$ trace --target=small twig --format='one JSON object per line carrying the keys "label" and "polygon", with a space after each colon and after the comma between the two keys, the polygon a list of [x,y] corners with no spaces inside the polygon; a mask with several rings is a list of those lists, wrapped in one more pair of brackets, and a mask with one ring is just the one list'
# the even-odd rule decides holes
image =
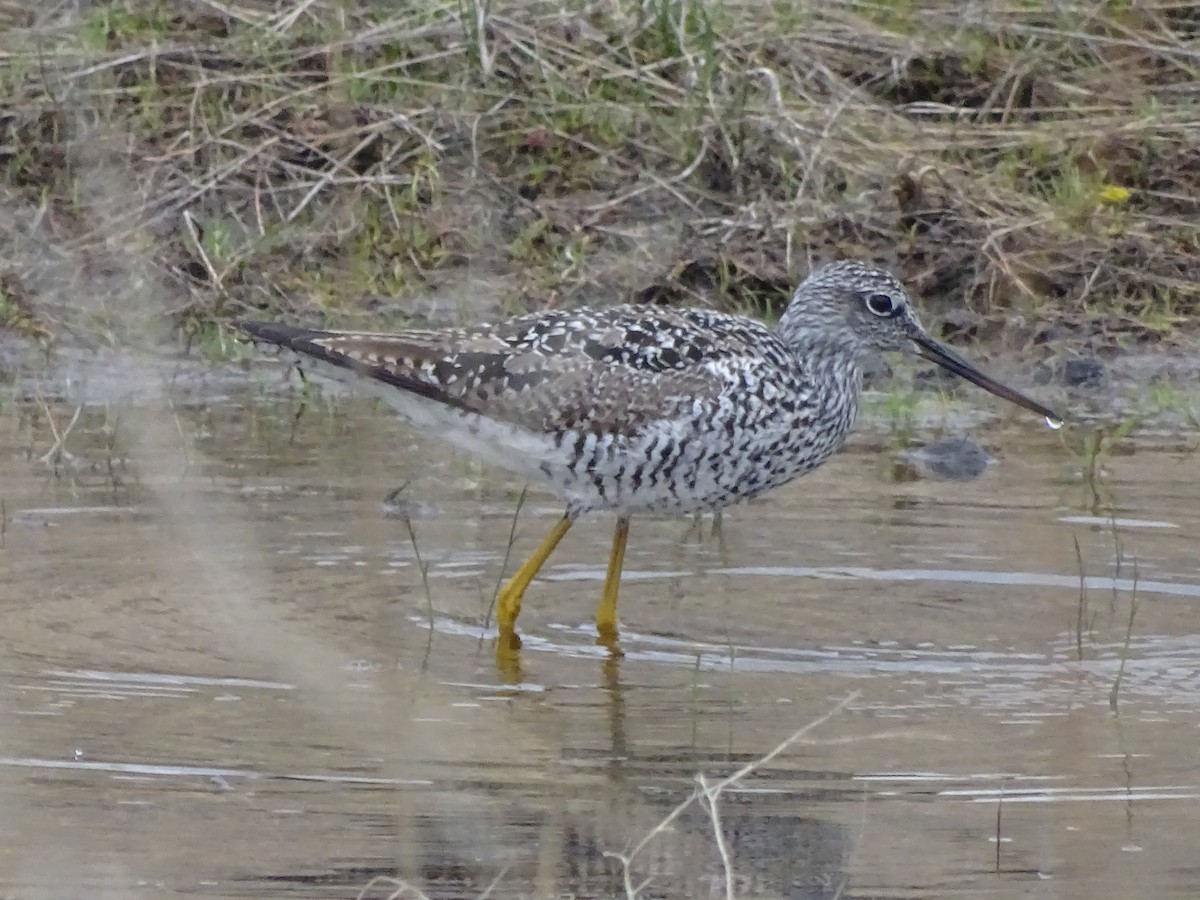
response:
{"label": "small twig", "polygon": [[387,896],[386,900],[400,900],[408,895],[418,900],[430,900],[427,894],[400,878],[389,876],[376,876],[369,881],[359,892],[356,896],[356,900],[366,900],[369,892],[377,885],[385,885],[392,888],[392,892]]}
{"label": "small twig", "polygon": [[832,135],[834,126],[850,103],[851,97],[847,96],[842,99],[827,116],[825,123],[816,141],[812,143],[806,155],[804,168],[794,195],[795,202],[799,203],[805,199],[804,195],[823,150]]}
{"label": "small twig", "polygon": [[696,779],[704,796],[704,804],[708,812],[713,827],[714,837],[721,860],[726,888],[726,900],[735,900],[734,887],[734,875],[732,861],[721,824],[718,804],[721,790],[710,787],[706,778],[703,774],[699,774]]}
{"label": "small twig", "polygon": [[1116,517],[1116,511],[1115,506],[1110,506],[1109,512],[1113,539],[1115,563],[1112,579],[1112,589],[1110,607],[1110,612],[1115,612],[1117,608],[1119,599],[1119,593],[1117,582],[1123,572],[1124,558],[1124,545],[1120,535]]}
{"label": "small twig", "polygon": [[190,451],[190,443],[173,397],[170,392],[164,391],[165,402],[180,439],[180,447],[184,468],[180,474],[181,478],[186,477],[191,470],[192,463]]}
{"label": "small twig", "polygon": [[506,863],[476,900],[485,900],[489,897],[511,868],[511,864]]}
{"label": "small twig", "polygon": [[401,518],[407,531],[414,554],[415,562],[422,581],[426,602],[429,630],[431,636],[434,629],[434,611],[432,594],[428,578],[428,565],[421,555],[412,518],[401,506],[403,502],[402,496],[408,487],[410,482],[407,481],[388,493],[384,500],[385,507],[391,507],[396,513],[395,517]]}
{"label": "small twig", "polygon": [[315,0],[301,0],[294,9],[283,15],[271,26],[272,30],[281,34],[291,29],[302,15],[317,1]]}
{"label": "small twig", "polygon": [[208,6],[222,15],[246,25],[256,26],[260,24],[264,16],[256,11],[250,9],[234,7],[214,0],[200,0],[203,4]]}
{"label": "small twig", "polygon": [[1115,714],[1118,710],[1119,693],[1126,669],[1128,660],[1136,614],[1140,605],[1137,593],[1139,570],[1135,559],[1133,569],[1129,616],[1117,673],[1109,697],[1110,708]]}
{"label": "small twig", "polygon": [[[377,885],[385,885],[393,890],[385,900],[400,900],[408,895],[417,900],[430,900],[427,894],[415,886],[400,878],[391,876],[376,876],[369,881],[359,892],[356,896],[356,900],[365,900],[369,892]],[[483,891],[475,900],[485,900],[489,897],[511,868],[511,864],[506,864]]]}
{"label": "small twig", "polygon": [[1002,817],[1003,803],[1007,779],[1002,777],[997,802],[995,829],[995,871],[998,875],[1001,870]]}
{"label": "small twig", "polygon": [[527,497],[528,485],[522,489],[513,513],[508,540],[501,566],[484,621],[480,638],[481,642],[491,622],[491,618],[504,580],[504,576],[511,558],[511,554],[514,547],[519,517]]}
{"label": "small twig", "polygon": [[493,58],[487,43],[489,0],[460,0],[461,19],[465,34],[473,44],[477,56],[481,74],[486,78],[492,73]]}
{"label": "small twig", "polygon": [[51,467],[53,472],[57,475],[59,462],[65,453],[65,442],[79,420],[83,407],[83,403],[77,406],[71,419],[65,429],[60,433],[48,406],[42,396],[38,395],[36,399],[43,410],[55,440],[53,446],[38,460],[43,464]]}
{"label": "small twig", "polygon": [[194,247],[201,259],[207,271],[212,284],[216,289],[222,289],[221,279],[204,247],[193,217],[190,211],[185,209],[182,214],[183,220]]}
{"label": "small twig", "polygon": [[352,160],[367,147],[379,138],[379,127],[372,129],[340,159],[333,162],[331,166],[313,185],[285,218],[286,222],[291,223],[309,204],[321,191],[336,180],[338,171],[345,169]]}
{"label": "small twig", "polygon": [[423,559],[420,553],[415,531],[410,518],[406,517],[404,521],[407,529],[414,552],[415,559],[421,578],[427,605],[427,613],[430,632],[434,627],[434,615],[432,595],[428,578],[428,566]]}
{"label": "small twig", "polygon": [[[723,791],[763,766],[768,764],[793,745],[845,709],[861,695],[861,691],[855,689],[825,713],[796,731],[763,756],[745,765],[730,775],[710,785],[702,776],[698,777],[700,787],[679,804],[631,849],[623,853],[605,851],[604,856],[618,860],[622,864],[624,885],[627,900],[636,900],[638,894],[648,881],[635,886],[632,879],[632,862],[651,842],[668,828],[694,803],[704,798],[708,803],[715,803]],[[719,848],[723,843],[723,835],[717,838]],[[727,868],[727,886],[732,875]],[[723,861],[728,861],[727,847]],[[710,810],[710,816],[715,816],[715,810]]]}
{"label": "small twig", "polygon": [[1088,607],[1088,599],[1085,569],[1078,537],[1072,534],[1079,573],[1079,597],[1077,606],[1076,627],[1076,636],[1077,658],[1082,662],[1083,656],[1083,633]]}

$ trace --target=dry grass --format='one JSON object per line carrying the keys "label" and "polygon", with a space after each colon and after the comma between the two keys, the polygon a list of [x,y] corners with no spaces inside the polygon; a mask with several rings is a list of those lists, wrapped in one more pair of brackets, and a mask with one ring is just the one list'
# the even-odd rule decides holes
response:
{"label": "dry grass", "polygon": [[[25,331],[125,338],[129,323],[107,313],[117,259],[132,246],[182,287],[154,313],[206,341],[222,317],[245,308],[363,323],[458,318],[596,299],[695,300],[771,312],[813,260],[851,255],[882,260],[946,314],[946,331],[1023,343],[1048,339],[1162,339],[1183,329],[1200,300],[1200,101],[1200,11],[1181,2],[818,2],[814,0],[376,0],[101,0],[88,4],[10,3],[0,2],[0,77],[6,101],[1,117],[0,323]],[[88,201],[99,173],[117,169],[134,188],[100,213]],[[87,261],[72,286],[40,274],[55,255]]]}
{"label": "dry grass", "polygon": [[[635,873],[636,863],[654,843],[670,839],[678,821],[695,806],[701,807],[709,819],[715,855],[719,857],[723,888],[720,894],[727,900],[735,900],[739,895],[737,874],[721,820],[720,805],[723,793],[731,788],[736,789],[741,783],[807,737],[812,732],[843,712],[861,696],[860,691],[852,691],[824,713],[798,729],[768,752],[723,778],[712,780],[701,772],[696,775],[696,789],[635,842],[631,840],[624,852],[609,851],[604,855],[619,862],[625,900],[639,900],[652,887],[653,877],[637,883]],[[430,900],[429,896],[417,886],[401,878],[380,875],[372,880],[357,894],[357,900],[367,900],[376,890],[387,891],[386,900],[401,900],[406,897],[415,900]],[[477,899],[486,900],[503,879],[508,870],[501,870]],[[835,897],[842,893],[839,885]]]}
{"label": "dry grass", "polygon": [[711,824],[715,849],[721,861],[726,900],[735,900],[737,893],[735,888],[736,874],[721,822],[719,805],[724,791],[736,786],[825,723],[843,711],[859,698],[861,692],[853,691],[833,706],[830,710],[798,729],[763,756],[750,762],[724,778],[712,781],[702,773],[696,775],[697,786],[692,795],[680,803],[652,829],[624,852],[611,852],[607,854],[621,864],[626,900],[637,900],[647,883],[635,885],[633,873],[634,860],[655,841],[670,833],[673,825],[694,803],[700,805],[708,815]]}

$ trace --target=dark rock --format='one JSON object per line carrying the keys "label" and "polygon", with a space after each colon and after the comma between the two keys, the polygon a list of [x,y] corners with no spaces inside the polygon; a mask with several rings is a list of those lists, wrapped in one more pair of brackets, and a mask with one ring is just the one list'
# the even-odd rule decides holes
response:
{"label": "dark rock", "polygon": [[1069,387],[1098,388],[1106,382],[1106,368],[1100,360],[1093,357],[1069,358],[1063,362],[1059,376],[1062,382]]}
{"label": "dark rock", "polygon": [[901,460],[919,476],[945,480],[966,481],[973,480],[984,473],[993,460],[983,448],[967,437],[947,437],[924,446],[904,451],[900,454]]}
{"label": "dark rock", "polygon": [[1042,386],[1057,382],[1068,387],[1083,388],[1099,388],[1107,382],[1107,371],[1103,362],[1095,357],[1076,357],[1050,363],[1040,362],[1033,368],[1032,379],[1035,384]]}

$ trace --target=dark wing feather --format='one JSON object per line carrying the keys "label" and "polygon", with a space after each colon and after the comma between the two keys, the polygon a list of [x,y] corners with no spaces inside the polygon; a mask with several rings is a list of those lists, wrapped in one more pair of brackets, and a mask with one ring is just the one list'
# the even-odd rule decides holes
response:
{"label": "dark wing feather", "polygon": [[400,332],[395,334],[311,331],[288,326],[250,322],[235,324],[254,341],[277,345],[444,404],[542,432],[556,432],[573,429],[630,434],[650,422],[678,415],[699,400],[714,400],[732,385],[730,374],[751,357],[767,369],[786,366],[787,352],[773,335],[754,320],[701,310],[620,306],[603,309],[529,314],[495,325],[461,330]]}
{"label": "dark wing feather", "polygon": [[[238,321],[231,324],[256,344],[264,344],[293,351],[303,357],[308,357],[456,408],[474,412],[468,402],[445,384],[448,378],[444,354],[438,354],[417,332],[392,335],[370,333],[311,330],[281,324],[250,321]],[[432,377],[424,371],[432,367]]]}

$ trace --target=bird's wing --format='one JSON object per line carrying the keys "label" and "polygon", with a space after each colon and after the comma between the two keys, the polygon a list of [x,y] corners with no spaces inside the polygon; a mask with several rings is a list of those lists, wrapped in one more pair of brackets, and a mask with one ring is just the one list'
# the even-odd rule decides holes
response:
{"label": "bird's wing", "polygon": [[283,325],[248,322],[235,324],[254,341],[276,345],[445,405],[545,433],[576,430],[630,434],[653,422],[694,409],[697,402],[715,401],[733,386],[738,372],[753,364],[760,379],[785,366],[786,351],[772,333],[754,320],[701,310],[620,306],[602,309],[529,314],[492,326],[455,330],[382,333],[308,330]]}

